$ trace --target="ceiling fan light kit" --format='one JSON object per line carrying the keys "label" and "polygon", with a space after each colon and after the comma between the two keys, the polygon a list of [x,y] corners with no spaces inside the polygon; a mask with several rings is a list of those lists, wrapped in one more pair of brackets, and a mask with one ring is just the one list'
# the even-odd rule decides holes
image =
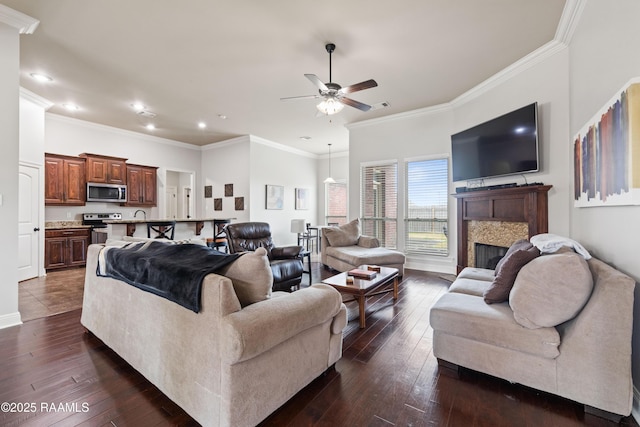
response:
{"label": "ceiling fan light kit", "polygon": [[358,91],[378,86],[376,81],[372,79],[342,88],[339,84],[332,82],[332,67],[331,56],[336,47],[334,43],[329,43],[324,46],[329,55],[329,83],[322,82],[315,74],[305,74],[305,77],[318,88],[318,95],[311,95],[283,98],[281,100],[286,101],[290,100],[311,99],[321,98],[323,100],[317,106],[318,111],[326,115],[332,115],[341,111],[345,105],[353,107],[365,112],[371,110],[371,106],[347,97],[345,95]]}
{"label": "ceiling fan light kit", "polygon": [[344,104],[340,103],[340,102],[333,98],[327,98],[321,102],[316,106],[318,110],[322,113],[326,115],[331,115],[335,114],[339,112],[344,108]]}

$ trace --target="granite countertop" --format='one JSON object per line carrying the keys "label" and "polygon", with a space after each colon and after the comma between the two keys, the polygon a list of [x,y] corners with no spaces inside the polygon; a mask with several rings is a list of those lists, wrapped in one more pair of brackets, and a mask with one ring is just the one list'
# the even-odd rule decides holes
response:
{"label": "granite countertop", "polygon": [[91,226],[82,224],[82,221],[70,220],[63,221],[45,221],[45,229],[53,229],[74,228],[91,228]]}
{"label": "granite countertop", "polygon": [[105,220],[104,223],[109,224],[144,224],[148,223],[161,222],[174,221],[177,223],[202,222],[227,219],[225,218],[199,218],[177,219],[160,219],[156,218],[152,219],[143,219],[135,218],[133,219],[111,220]]}

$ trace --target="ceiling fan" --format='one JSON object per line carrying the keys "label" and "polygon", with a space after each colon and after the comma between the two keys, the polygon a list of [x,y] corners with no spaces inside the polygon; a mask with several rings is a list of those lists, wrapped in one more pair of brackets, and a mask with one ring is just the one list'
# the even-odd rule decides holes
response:
{"label": "ceiling fan", "polygon": [[324,99],[316,106],[321,113],[328,115],[336,114],[346,105],[353,107],[365,112],[371,109],[371,106],[347,97],[344,95],[367,89],[372,88],[377,86],[377,82],[372,79],[348,86],[343,88],[338,84],[332,82],[331,65],[331,56],[336,47],[334,43],[328,43],[325,47],[329,55],[329,83],[323,83],[315,74],[305,74],[305,77],[311,81],[318,89],[319,94],[315,95],[300,96],[283,98],[280,99],[284,101],[307,99]]}

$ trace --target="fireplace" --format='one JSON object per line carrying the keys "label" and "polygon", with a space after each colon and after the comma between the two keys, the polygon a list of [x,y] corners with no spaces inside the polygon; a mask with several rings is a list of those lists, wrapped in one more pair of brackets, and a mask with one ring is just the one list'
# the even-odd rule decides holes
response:
{"label": "fireplace", "polygon": [[475,257],[475,243],[506,247],[518,239],[529,238],[537,234],[548,232],[548,192],[551,186],[539,185],[527,185],[517,187],[471,191],[456,194],[457,202],[457,272],[468,266],[476,266]]}
{"label": "fireplace", "polygon": [[485,268],[494,270],[499,260],[506,254],[508,247],[479,243],[474,243],[475,255],[475,267],[480,268]]}

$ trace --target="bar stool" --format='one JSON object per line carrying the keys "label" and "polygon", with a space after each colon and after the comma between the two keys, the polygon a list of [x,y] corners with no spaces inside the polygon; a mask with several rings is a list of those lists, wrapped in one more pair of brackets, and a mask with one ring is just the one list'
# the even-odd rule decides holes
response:
{"label": "bar stool", "polygon": [[151,223],[147,223],[147,237],[151,239],[151,232],[153,231],[158,234],[154,238],[163,238],[171,240],[175,239],[174,238],[176,221],[166,221],[164,222],[158,221]]}
{"label": "bar stool", "polygon": [[224,253],[228,253],[228,242],[226,232],[226,226],[232,222],[228,219],[224,219],[216,220],[214,218],[213,222],[214,236],[212,240],[207,239],[208,246],[209,246],[217,250],[221,250],[218,248],[223,248]]}

